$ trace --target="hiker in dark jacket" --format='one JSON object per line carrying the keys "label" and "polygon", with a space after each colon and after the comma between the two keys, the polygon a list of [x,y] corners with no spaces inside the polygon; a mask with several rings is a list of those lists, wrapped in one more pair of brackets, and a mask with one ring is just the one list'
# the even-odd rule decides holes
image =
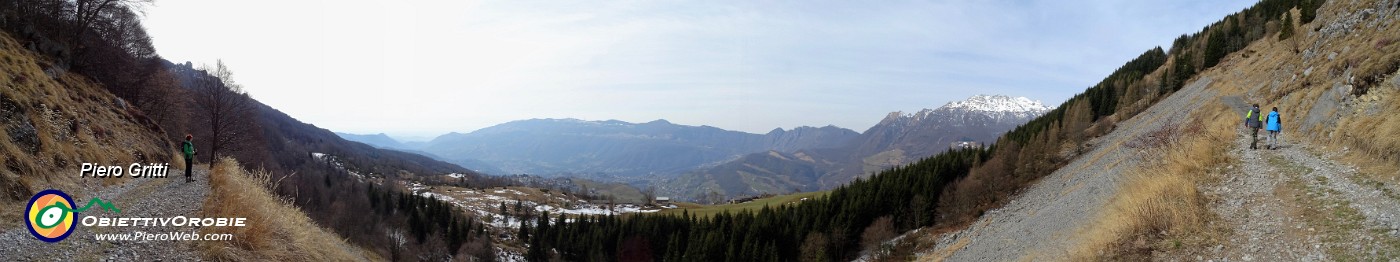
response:
{"label": "hiker in dark jacket", "polygon": [[1278,112],[1277,107],[1273,107],[1271,112],[1267,115],[1265,123],[1266,123],[1267,137],[1269,143],[1268,148],[1271,150],[1276,149],[1278,141],[1277,136],[1281,130],[1281,118]]}
{"label": "hiker in dark jacket", "polygon": [[192,168],[194,161],[194,157],[197,153],[193,145],[192,140],[192,135],[187,134],[186,139],[182,145],[182,151],[186,163],[185,168],[186,183],[193,181],[192,174]]}
{"label": "hiker in dark jacket", "polygon": [[1252,130],[1252,137],[1250,149],[1257,149],[1258,134],[1263,122],[1263,115],[1261,115],[1258,104],[1254,104],[1245,117],[1245,126]]}

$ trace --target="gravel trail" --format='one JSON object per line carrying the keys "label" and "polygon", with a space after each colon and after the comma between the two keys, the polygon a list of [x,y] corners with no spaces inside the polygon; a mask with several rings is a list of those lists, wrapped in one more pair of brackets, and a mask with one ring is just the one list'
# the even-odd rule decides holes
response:
{"label": "gravel trail", "polygon": [[1297,181],[1303,169],[1297,166],[1281,165],[1276,159],[1265,159],[1275,153],[1248,149],[1250,140],[1247,130],[1241,129],[1242,134],[1235,142],[1231,155],[1238,158],[1241,166],[1230,166],[1218,186],[1204,188],[1203,193],[1212,201],[1211,210],[1218,216],[1218,221],[1211,221],[1208,227],[1222,229],[1217,231],[1226,234],[1223,243],[1199,252],[1187,252],[1186,257],[1196,256],[1212,260],[1271,261],[1330,260],[1321,249],[1321,237],[1315,225],[1293,213],[1305,207],[1292,199],[1278,197],[1282,195],[1294,196],[1293,181]]}
{"label": "gravel trail", "polygon": [[988,212],[966,229],[941,235],[933,253],[921,254],[921,260],[984,261],[1044,260],[1064,257],[1066,249],[1075,245],[1068,240],[1085,221],[1090,221],[1117,191],[1121,175],[1141,163],[1136,150],[1122,145],[1158,128],[1164,124],[1182,121],[1192,109],[1204,106],[1208,102],[1214,102],[1214,91],[1206,89],[1213,81],[1209,78],[1201,78],[1132,118],[1121,122],[1115,130],[1091,141],[1090,149],[1065,166],[1039,181],[1019,194],[1004,207]]}
{"label": "gravel trail", "polygon": [[81,213],[75,223],[77,227],[70,237],[56,243],[48,243],[35,239],[23,226],[0,231],[0,261],[197,261],[201,258],[194,250],[195,241],[99,241],[95,239],[95,234],[144,232],[154,234],[173,232],[196,232],[199,227],[149,226],[115,227],[81,227],[81,218],[86,216],[105,217],[151,217],[162,218],[179,216],[196,217],[209,191],[208,179],[209,173],[206,167],[196,165],[195,172],[196,183],[184,183],[183,170],[172,166],[167,178],[135,178],[125,177],[108,179],[131,179],[125,183],[97,189],[97,193],[73,197],[77,205],[85,205],[94,196],[113,204],[121,213],[115,213],[96,207]]}
{"label": "gravel trail", "polygon": [[1247,261],[1395,261],[1400,260],[1400,196],[1396,196],[1394,186],[1376,182],[1357,172],[1355,167],[1332,160],[1336,155],[1315,154],[1310,145],[1288,141],[1288,133],[1283,133],[1281,147],[1276,149],[1249,150],[1249,135],[1243,130],[1233,145],[1232,154],[1240,166],[1230,166],[1218,185],[1204,187],[1203,191],[1212,202],[1211,209],[1219,218],[1208,226],[1223,234],[1221,243],[1213,247],[1197,248],[1156,255],[1158,260]]}

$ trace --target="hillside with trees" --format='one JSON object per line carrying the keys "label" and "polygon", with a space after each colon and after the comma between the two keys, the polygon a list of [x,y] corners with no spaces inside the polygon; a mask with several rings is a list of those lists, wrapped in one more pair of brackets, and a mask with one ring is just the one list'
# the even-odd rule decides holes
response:
{"label": "hillside with trees", "polygon": [[[1051,111],[1003,135],[990,149],[964,150],[936,155],[908,166],[892,169],[838,188],[829,195],[792,206],[772,207],[759,212],[697,217],[686,215],[641,216],[626,218],[602,217],[582,220],[560,226],[535,228],[531,233],[531,260],[648,257],[655,259],[706,260],[797,260],[818,261],[854,259],[863,248],[873,248],[903,231],[924,227],[959,228],[1009,200],[1015,193],[1083,154],[1087,142],[1114,129],[1120,120],[1131,118],[1152,104],[1182,88],[1186,80],[1242,49],[1246,44],[1277,33],[1286,11],[1295,9],[1312,14],[1322,2],[1281,0],[1261,2],[1191,34],[1180,36],[1169,50],[1154,47],[1128,62],[1099,82]],[[913,247],[890,246],[892,256],[907,256]],[[581,243],[611,243],[601,251],[585,249]]]}
{"label": "hillside with trees", "polygon": [[[393,260],[440,260],[455,256],[493,260],[495,256],[486,226],[451,205],[399,189],[394,181],[427,178],[453,173],[465,175],[454,182],[479,188],[513,183],[505,179],[484,176],[458,166],[414,154],[379,149],[342,139],[331,132],[299,121],[251,98],[233,78],[233,70],[222,64],[200,66],[170,63],[158,55],[140,20],[140,11],[151,1],[113,0],[39,1],[0,1],[0,29],[35,57],[45,76],[63,80],[56,85],[41,83],[25,92],[68,94],[72,97],[114,95],[113,101],[81,100],[46,104],[82,115],[61,114],[64,119],[83,123],[83,133],[91,133],[97,146],[117,143],[111,136],[131,144],[134,154],[113,154],[138,157],[120,162],[152,162],[171,158],[177,144],[192,133],[202,149],[197,162],[208,163],[225,156],[237,159],[245,169],[271,173],[278,196],[287,199],[318,224],[325,226],[354,243]],[[39,174],[67,172],[28,172],[3,176],[9,202],[23,200],[47,180]],[[12,156],[9,163],[25,163],[25,171],[72,169],[72,159],[103,159],[111,156],[77,157],[59,153],[49,158],[57,161],[21,161]],[[46,128],[19,134],[18,129],[6,128],[12,139],[44,137],[64,131]],[[40,107],[40,101],[7,103],[7,112],[31,112]],[[25,123],[42,114],[6,115],[6,122]],[[313,159],[313,153],[331,154],[341,160],[341,166]],[[53,142],[35,143],[34,157],[53,150]],[[354,180],[350,171],[366,174],[375,180]],[[90,108],[100,112],[110,109],[116,116],[88,113]],[[142,128],[99,129],[103,126],[118,128],[135,125]],[[94,148],[87,152],[115,152]],[[6,78],[13,83],[28,80]],[[5,102],[12,96],[7,87]]]}

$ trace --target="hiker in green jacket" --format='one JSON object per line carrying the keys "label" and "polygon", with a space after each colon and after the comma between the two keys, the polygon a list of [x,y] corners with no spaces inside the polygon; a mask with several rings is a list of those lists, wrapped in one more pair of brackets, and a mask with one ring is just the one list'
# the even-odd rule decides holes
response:
{"label": "hiker in green jacket", "polygon": [[194,161],[194,157],[197,153],[193,145],[192,140],[192,135],[187,134],[186,139],[182,145],[182,150],[186,164],[185,167],[185,175],[187,183],[193,181],[192,174],[192,168]]}
{"label": "hiker in green jacket", "polygon": [[1250,149],[1257,149],[1258,135],[1259,131],[1264,120],[1259,108],[1258,104],[1254,104],[1245,117],[1245,126],[1252,130],[1252,138],[1251,142]]}

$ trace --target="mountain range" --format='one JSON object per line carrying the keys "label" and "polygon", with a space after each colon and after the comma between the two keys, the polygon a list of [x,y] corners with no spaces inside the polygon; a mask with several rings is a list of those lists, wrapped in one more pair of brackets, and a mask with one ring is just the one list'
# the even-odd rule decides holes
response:
{"label": "mountain range", "polygon": [[685,199],[697,199],[712,192],[728,197],[786,193],[827,189],[843,184],[857,178],[902,165],[948,150],[957,142],[966,141],[976,144],[989,144],[1003,133],[1047,112],[1049,108],[1036,101],[1021,97],[1011,97],[999,95],[978,95],[962,101],[951,102],[935,109],[926,109],[911,114],[892,112],[878,123],[840,147],[804,149],[790,152],[772,151],[753,153],[727,163],[708,168],[696,170],[657,184],[660,193],[678,196]]}
{"label": "mountain range", "polygon": [[674,174],[730,160],[747,153],[769,150],[789,151],[804,148],[836,147],[858,135],[855,131],[830,126],[818,128],[804,127],[787,130],[776,130],[762,135],[728,130],[707,126],[691,126],[674,124],[665,120],[658,120],[644,123],[632,123],[614,120],[604,121],[586,121],[574,119],[532,119],[510,122],[467,133],[450,133],[429,141],[425,146],[417,149],[472,168],[501,170],[507,174],[533,174],[546,176],[563,173],[584,174],[599,174],[632,178]]}
{"label": "mountain range", "polygon": [[412,148],[384,133],[374,134],[353,134],[338,132],[333,132],[338,136],[347,140],[359,142],[381,148],[392,149],[397,149]]}
{"label": "mountain range", "polygon": [[384,134],[362,135],[337,133],[343,138],[385,148],[420,153],[485,173],[583,177],[603,181],[625,181],[639,187],[655,186],[661,194],[690,199],[694,196],[712,192],[728,197],[825,189],[844,183],[857,177],[904,164],[947,150],[952,143],[960,141],[987,143],[1002,133],[1046,112],[1048,107],[1026,98],[997,95],[978,95],[965,100],[952,102],[936,109],[925,109],[914,113],[892,112],[876,125],[861,133],[834,126],[775,129],[765,134],[756,134],[704,126],[678,125],[665,120],[637,123],[614,120],[592,121],[573,119],[533,119],[508,122],[467,133],[448,133],[425,143],[401,143]]}

